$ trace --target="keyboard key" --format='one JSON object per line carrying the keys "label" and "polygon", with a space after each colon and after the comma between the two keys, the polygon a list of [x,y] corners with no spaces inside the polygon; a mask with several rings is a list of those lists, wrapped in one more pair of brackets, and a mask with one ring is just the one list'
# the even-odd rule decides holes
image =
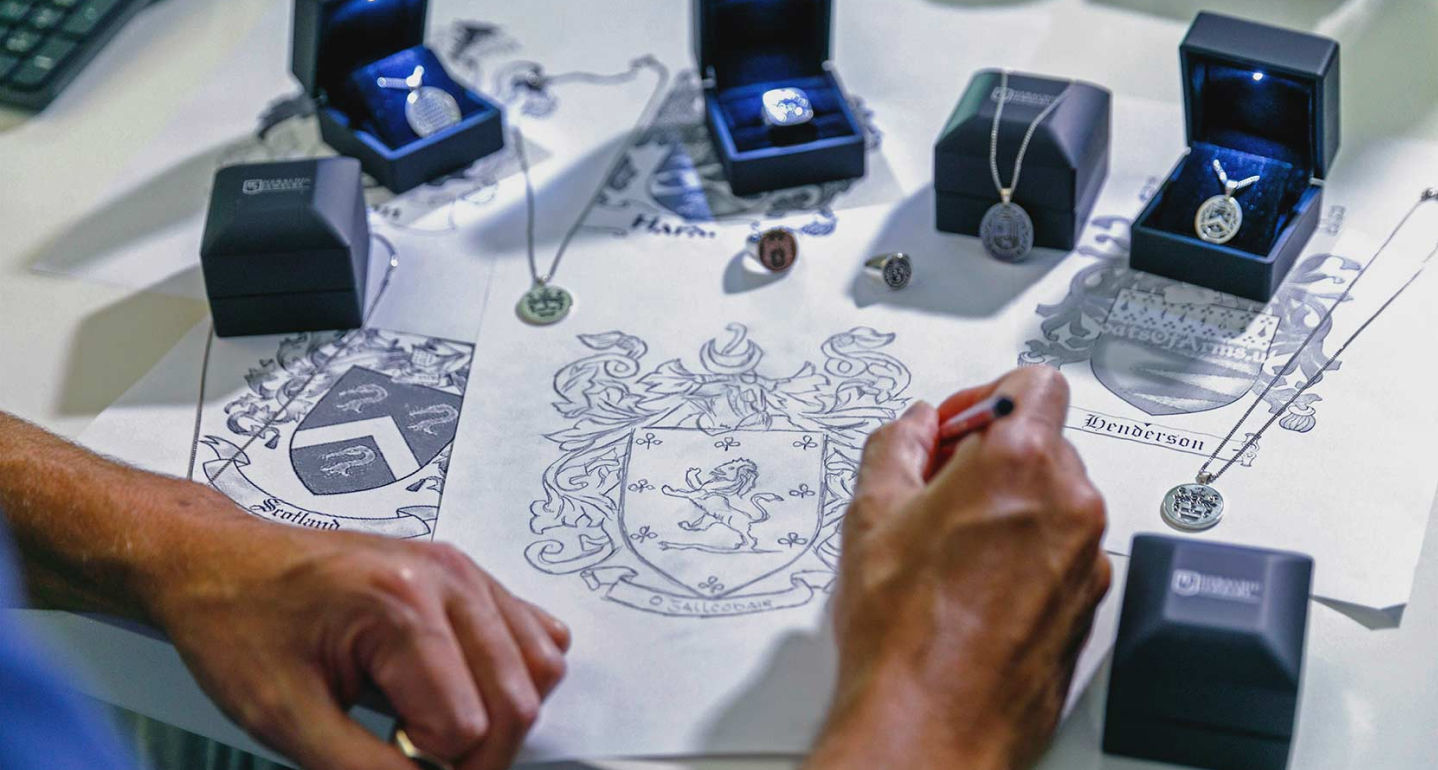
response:
{"label": "keyboard key", "polygon": [[114,7],[119,4],[122,0],[83,0],[83,4],[78,7],[67,20],[62,28],[65,33],[79,37],[88,35],[95,27],[99,25]]}
{"label": "keyboard key", "polygon": [[14,71],[11,77],[11,82],[14,87],[25,89],[37,88],[50,78],[54,71],[71,53],[76,48],[76,44],[62,38],[51,38],[27,61]]}
{"label": "keyboard key", "polygon": [[47,31],[59,25],[65,16],[65,11],[53,7],[41,6],[29,17],[27,23],[31,28],[42,31]]}
{"label": "keyboard key", "polygon": [[18,57],[9,56],[4,54],[0,54],[0,81],[3,81],[8,73],[19,61]]}
{"label": "keyboard key", "polygon": [[32,0],[0,0],[0,26],[17,24],[28,15],[32,7]]}
{"label": "keyboard key", "polygon": [[34,31],[23,29],[16,29],[8,36],[0,47],[0,51],[11,54],[20,55],[28,53],[40,43],[42,35]]}

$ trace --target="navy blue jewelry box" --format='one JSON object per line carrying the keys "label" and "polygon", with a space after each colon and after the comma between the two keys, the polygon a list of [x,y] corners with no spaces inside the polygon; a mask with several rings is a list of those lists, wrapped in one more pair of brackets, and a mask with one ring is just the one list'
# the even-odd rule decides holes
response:
{"label": "navy blue jewelry box", "polygon": [[201,249],[201,262],[216,333],[220,337],[353,328],[362,325],[370,240],[360,163],[353,158],[325,158],[298,161],[228,166],[216,173]]}
{"label": "navy blue jewelry box", "polygon": [[[1072,250],[1086,224],[1106,178],[1109,165],[1111,117],[1111,92],[1096,85],[1011,72],[1000,123],[997,162],[1001,183],[1011,184],[1017,153],[1031,122],[1067,87],[1068,93],[1036,129],[1025,156],[1013,200],[1028,213],[1035,227],[1034,246]],[[982,218],[991,206],[1001,201],[990,171],[991,131],[1000,96],[1001,70],[976,71],[936,141],[934,167],[937,230],[977,236]]]}
{"label": "navy blue jewelry box", "polygon": [[[1180,48],[1189,149],[1132,226],[1131,267],[1258,301],[1269,301],[1314,232],[1322,210],[1322,182],[1338,150],[1340,134],[1339,44],[1327,38],[1206,12],[1198,14]],[[1233,181],[1260,174],[1260,181],[1233,194],[1242,211],[1242,224],[1236,235],[1224,245],[1201,240],[1196,233],[1195,216],[1206,199],[1224,192],[1211,164],[1216,158]]]}
{"label": "navy blue jewelry box", "polygon": [[[391,190],[399,193],[469,165],[477,159],[500,149],[504,142],[502,109],[454,81],[432,51],[423,44],[428,8],[428,0],[295,0],[291,69],[315,101],[322,138],[336,151],[360,159],[365,171]],[[423,84],[443,89],[456,99],[462,116],[458,124],[421,138],[409,127],[404,112],[407,90],[380,88],[375,80],[381,76],[403,79],[411,74],[417,64],[425,67]]]}
{"label": "navy blue jewelry box", "polygon": [[[832,0],[695,0],[693,16],[695,52],[705,86],[706,122],[734,194],[743,195],[813,183],[864,176],[866,140],[830,63]],[[764,123],[760,98],[763,93],[774,88],[799,88],[807,94],[815,115],[808,125],[775,130]]]}
{"label": "navy blue jewelry box", "polygon": [[1193,539],[1138,535],[1133,541],[1117,640],[1113,654],[1103,742],[1104,752],[1218,770],[1283,770],[1287,764],[1298,702],[1313,562],[1301,554],[1218,544]]}

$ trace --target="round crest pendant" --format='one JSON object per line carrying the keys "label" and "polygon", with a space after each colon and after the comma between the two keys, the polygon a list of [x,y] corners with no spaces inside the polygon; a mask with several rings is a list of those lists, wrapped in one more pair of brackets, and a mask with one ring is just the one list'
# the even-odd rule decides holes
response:
{"label": "round crest pendant", "polygon": [[1197,211],[1195,218],[1195,229],[1198,236],[1203,240],[1211,243],[1220,244],[1226,243],[1236,235],[1241,227],[1243,217],[1242,208],[1231,195],[1215,195],[1204,202]]}
{"label": "round crest pendant", "polygon": [[422,139],[452,126],[460,122],[462,115],[456,99],[450,94],[442,89],[430,86],[422,86],[411,91],[406,100],[405,115],[410,128]]}
{"label": "round crest pendant", "polygon": [[1173,487],[1165,496],[1160,508],[1160,512],[1165,522],[1176,529],[1193,532],[1210,529],[1218,523],[1224,513],[1224,499],[1217,489],[1207,484],[1199,483],[1186,483]]}
{"label": "round crest pendant", "polygon": [[979,235],[986,251],[995,258],[1007,262],[1020,262],[1028,256],[1033,246],[1034,231],[1031,218],[1022,207],[1008,200],[991,206],[981,220]]}
{"label": "round crest pendant", "polygon": [[536,284],[522,296],[517,305],[516,310],[520,318],[528,323],[536,325],[550,325],[563,320],[569,313],[573,306],[573,296],[566,290],[561,287],[547,284]]}

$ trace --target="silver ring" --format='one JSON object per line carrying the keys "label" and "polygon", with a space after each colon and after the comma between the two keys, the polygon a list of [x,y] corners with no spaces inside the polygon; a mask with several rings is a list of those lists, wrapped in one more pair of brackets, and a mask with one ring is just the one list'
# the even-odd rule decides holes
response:
{"label": "silver ring", "polygon": [[883,281],[886,286],[893,290],[903,289],[909,284],[913,274],[912,260],[907,254],[896,252],[873,257],[865,262],[866,271],[872,276]]}
{"label": "silver ring", "polygon": [[785,87],[773,89],[764,92],[761,97],[763,120],[767,126],[775,128],[803,125],[812,121],[814,114],[812,105],[806,93],[802,89]]}

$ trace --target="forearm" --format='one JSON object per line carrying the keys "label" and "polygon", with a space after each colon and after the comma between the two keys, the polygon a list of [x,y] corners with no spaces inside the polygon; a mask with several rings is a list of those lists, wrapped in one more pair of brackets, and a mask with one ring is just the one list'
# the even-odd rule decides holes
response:
{"label": "forearm", "polygon": [[106,459],[0,411],[0,513],[5,516],[19,547],[33,599],[42,606],[119,614],[143,620],[153,620],[152,600],[158,588],[186,568],[186,561],[198,558],[194,546],[217,528],[240,525],[248,516],[216,493],[198,484],[139,471]]}

